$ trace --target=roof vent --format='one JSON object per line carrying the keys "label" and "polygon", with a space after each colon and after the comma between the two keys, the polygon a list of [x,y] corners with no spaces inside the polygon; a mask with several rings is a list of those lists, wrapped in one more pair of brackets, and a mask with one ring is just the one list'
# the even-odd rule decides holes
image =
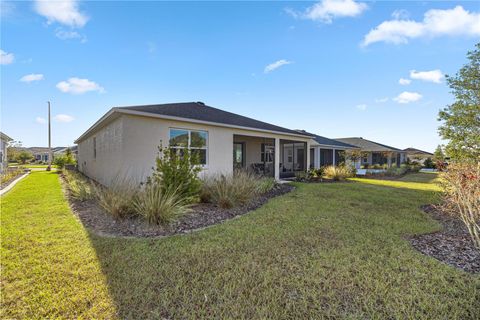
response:
{"label": "roof vent", "polygon": [[195,102],[200,105],[205,106],[205,103],[200,101]]}

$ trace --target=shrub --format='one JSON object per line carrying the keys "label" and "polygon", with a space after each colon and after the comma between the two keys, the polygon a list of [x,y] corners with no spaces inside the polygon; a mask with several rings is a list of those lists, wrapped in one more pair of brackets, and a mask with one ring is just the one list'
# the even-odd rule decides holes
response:
{"label": "shrub", "polygon": [[137,193],[137,186],[126,178],[116,178],[109,187],[97,186],[95,188],[95,193],[99,204],[103,209],[116,218],[122,218],[134,215],[135,213],[133,206],[133,200]]}
{"label": "shrub", "polygon": [[448,170],[442,174],[442,181],[444,189],[444,196],[446,207],[454,216],[459,216],[466,226],[471,236],[473,242],[476,247],[480,249],[480,163],[454,163],[449,165]]}
{"label": "shrub", "polygon": [[167,225],[180,216],[189,211],[188,203],[187,199],[181,197],[177,190],[165,190],[157,184],[151,184],[146,186],[144,190],[137,194],[133,202],[133,208],[137,214],[146,219],[151,224],[156,224]]}
{"label": "shrub", "polygon": [[81,175],[77,173],[66,171],[63,175],[67,183],[67,185],[70,191],[71,196],[75,199],[82,201],[88,200],[94,198],[94,185]]}
{"label": "shrub", "polygon": [[349,177],[352,177],[354,174],[353,169],[347,166],[327,166],[324,170],[324,174],[325,178],[331,179],[335,181],[339,181],[344,180]]}
{"label": "shrub", "polygon": [[408,167],[404,166],[399,166],[401,167],[391,167],[386,170],[385,175],[388,176],[398,176],[406,174],[408,171]]}
{"label": "shrub", "polygon": [[254,196],[259,192],[259,187],[258,178],[252,174],[245,171],[237,171],[233,174],[228,176],[222,175],[205,179],[202,186],[201,199],[207,202],[211,202],[222,208],[230,208],[245,204]]}
{"label": "shrub", "polygon": [[156,160],[156,167],[152,176],[148,179],[147,184],[157,184],[163,191],[172,190],[176,190],[179,196],[192,200],[197,198],[201,188],[201,182],[197,175],[201,170],[198,160],[188,149],[184,149],[182,155],[177,154],[173,149],[163,148],[160,145],[159,150],[159,154]]}
{"label": "shrub", "polygon": [[426,158],[423,164],[424,167],[430,169],[431,169],[435,168],[435,164],[434,163],[430,157]]}
{"label": "shrub", "polygon": [[60,169],[62,169],[66,166],[64,165],[74,164],[76,163],[75,159],[73,157],[70,152],[70,154],[60,155],[55,157],[53,161],[53,164],[57,166]]}
{"label": "shrub", "polygon": [[270,177],[262,177],[264,178],[259,178],[257,181],[256,193],[261,194],[267,193],[268,192],[273,189],[276,185],[276,182],[274,178]]}

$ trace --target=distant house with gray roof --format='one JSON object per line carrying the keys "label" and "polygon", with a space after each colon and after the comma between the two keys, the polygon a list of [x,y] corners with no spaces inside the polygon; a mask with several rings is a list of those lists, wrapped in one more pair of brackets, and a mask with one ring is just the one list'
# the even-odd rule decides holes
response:
{"label": "distant house with gray roof", "polygon": [[365,139],[361,137],[351,137],[349,138],[336,138],[335,140],[339,141],[355,146],[361,150],[363,154],[360,164],[362,166],[378,165],[397,166],[406,161],[406,153],[404,150],[369,140]]}

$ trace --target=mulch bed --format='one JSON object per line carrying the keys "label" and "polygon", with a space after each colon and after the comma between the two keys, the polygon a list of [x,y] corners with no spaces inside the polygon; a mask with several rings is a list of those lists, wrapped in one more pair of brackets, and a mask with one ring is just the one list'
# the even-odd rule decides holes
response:
{"label": "mulch bed", "polygon": [[447,264],[471,273],[480,273],[480,250],[475,248],[469,234],[467,229],[462,221],[443,212],[441,208],[430,205],[422,206],[422,209],[443,225],[443,230],[434,233],[414,236],[409,238],[411,245],[424,254],[431,256]]}
{"label": "mulch bed", "polygon": [[24,174],[26,173],[23,171],[21,172],[14,177],[6,181],[2,181],[0,185],[0,190],[4,189],[5,188],[18,178]]}
{"label": "mulch bed", "polygon": [[209,203],[199,203],[191,207],[192,211],[184,215],[177,221],[168,226],[149,225],[146,221],[139,217],[135,217],[123,219],[116,219],[101,209],[94,200],[90,200],[82,202],[71,198],[67,193],[72,209],[87,229],[100,236],[121,237],[159,237],[187,233],[213,225],[218,224],[225,221],[247,213],[258,208],[264,204],[270,199],[288,193],[295,188],[288,184],[279,184],[273,189],[265,194],[258,196],[253,199],[246,205],[239,207],[228,209],[223,209]]}

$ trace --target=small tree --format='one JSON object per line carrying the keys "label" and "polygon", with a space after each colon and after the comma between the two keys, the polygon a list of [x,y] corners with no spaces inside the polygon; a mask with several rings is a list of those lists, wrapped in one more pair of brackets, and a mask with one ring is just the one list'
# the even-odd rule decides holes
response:
{"label": "small tree", "polygon": [[442,180],[445,193],[445,202],[447,207],[452,214],[459,217],[465,224],[471,236],[473,242],[476,247],[480,249],[480,163],[452,163],[442,175]]}
{"label": "small tree", "polygon": [[454,160],[460,160],[478,162],[480,159],[480,59],[480,43],[477,43],[474,51],[468,52],[467,57],[469,61],[468,64],[464,65],[454,77],[446,76],[447,82],[450,87],[455,98],[455,102],[441,110],[439,114],[439,120],[443,122],[439,129],[439,133],[442,138],[449,141],[446,147],[447,154]]}
{"label": "small tree", "polygon": [[425,168],[429,168],[430,169],[435,168],[435,164],[434,163],[430,157],[429,157],[424,161],[423,165]]}
{"label": "small tree", "polygon": [[16,160],[21,163],[24,164],[28,161],[32,159],[33,158],[32,154],[26,151],[21,151],[17,156]]}
{"label": "small tree", "polygon": [[20,141],[10,141],[7,146],[7,161],[12,162],[17,161],[17,159],[21,151],[18,149],[22,147],[22,142]]}
{"label": "small tree", "polygon": [[438,161],[442,161],[442,163],[445,159],[445,156],[443,152],[443,150],[441,145],[438,145],[435,151],[433,156],[433,160]]}
{"label": "small tree", "polygon": [[191,151],[187,149],[179,149],[163,148],[160,145],[159,150],[159,154],[156,160],[156,167],[152,176],[148,179],[147,184],[157,184],[161,187],[163,192],[169,192],[174,189],[183,198],[193,200],[197,198],[200,192],[201,184],[198,174],[201,170],[197,156],[191,153]]}
{"label": "small tree", "polygon": [[367,156],[369,154],[366,152],[362,151],[359,149],[349,149],[351,150],[342,151],[341,153],[345,159],[345,160],[349,160],[353,162],[354,164],[361,160],[362,158]]}

